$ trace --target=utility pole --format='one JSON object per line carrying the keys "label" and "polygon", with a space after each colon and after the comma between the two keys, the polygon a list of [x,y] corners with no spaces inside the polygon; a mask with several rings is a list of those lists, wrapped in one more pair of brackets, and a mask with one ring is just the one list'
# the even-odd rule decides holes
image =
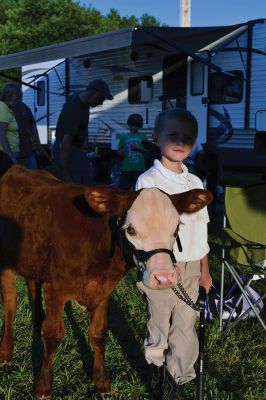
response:
{"label": "utility pole", "polygon": [[190,27],[191,25],[191,0],[180,0],[180,26],[183,27]]}

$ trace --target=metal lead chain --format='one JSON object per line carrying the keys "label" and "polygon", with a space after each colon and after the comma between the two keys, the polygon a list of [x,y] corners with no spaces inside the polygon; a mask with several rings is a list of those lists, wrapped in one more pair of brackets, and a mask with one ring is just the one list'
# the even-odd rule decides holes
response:
{"label": "metal lead chain", "polygon": [[[201,309],[199,304],[194,302],[193,301],[188,294],[180,282],[177,284],[177,288],[172,288],[172,289],[178,298],[185,302],[186,304],[196,311],[200,311]],[[178,287],[179,291],[177,289]],[[181,293],[178,292],[180,291]]]}

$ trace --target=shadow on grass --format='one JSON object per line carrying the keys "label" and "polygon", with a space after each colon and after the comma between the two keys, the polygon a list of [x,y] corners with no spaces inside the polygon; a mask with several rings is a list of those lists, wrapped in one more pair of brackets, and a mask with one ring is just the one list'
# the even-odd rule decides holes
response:
{"label": "shadow on grass", "polygon": [[33,393],[35,393],[37,382],[38,376],[42,363],[44,351],[42,339],[39,331],[36,325],[36,308],[35,308],[31,293],[28,287],[27,286],[28,294],[29,306],[31,310],[32,314],[32,370],[33,378],[32,389]]}
{"label": "shadow on grass", "polygon": [[[116,300],[111,299],[109,304],[108,315],[108,328],[112,333],[122,350],[132,369],[136,371],[138,377],[143,385],[148,389],[149,373],[142,348],[142,344],[135,338],[134,331],[125,317],[125,312]],[[65,313],[68,319],[70,327],[72,330],[74,339],[76,340],[86,379],[91,382],[92,378],[93,364],[93,352],[88,344],[87,337],[82,331],[79,325],[77,318],[74,314],[72,307],[71,302],[67,302],[65,306]],[[42,339],[35,324],[35,309],[30,292],[28,290],[29,304],[32,314],[32,358],[33,380],[32,389],[34,393],[36,389],[37,381],[43,358],[43,352],[44,352]],[[87,395],[89,399],[92,396],[97,396],[92,388],[88,387],[87,390]]]}
{"label": "shadow on grass", "polygon": [[[85,336],[81,330],[73,312],[71,302],[67,302],[65,306],[65,313],[67,317],[75,339],[77,342],[79,352],[83,365],[83,369],[87,379],[91,380],[93,365],[93,354],[88,344]],[[30,292],[29,293],[29,301],[30,307],[32,311],[32,320],[33,324],[32,335],[32,357],[33,379],[33,394],[36,390],[37,381],[39,372],[42,364],[43,356],[44,352],[42,339],[34,323],[35,319],[35,309]],[[94,391],[88,388],[87,395],[89,399],[94,393],[95,395]]]}
{"label": "shadow on grass", "polygon": [[[65,313],[69,321],[70,326],[72,330],[74,338],[77,342],[78,349],[83,366],[83,370],[88,381],[92,381],[93,363],[93,353],[87,341],[87,336],[83,333],[75,316],[73,311],[71,302],[70,301],[65,304]],[[95,394],[94,390],[88,387],[87,390],[87,394],[88,398]]]}
{"label": "shadow on grass", "polygon": [[[115,300],[111,298],[108,310],[108,328],[116,339],[127,359],[132,369],[136,371],[140,380],[145,387],[148,387],[147,382],[149,382],[149,373],[141,346],[137,341],[134,335],[133,329],[130,326],[125,316],[123,311]],[[75,318],[70,301],[65,305],[65,312],[73,332],[74,337],[77,341],[79,351],[83,364],[83,368],[86,375],[87,379],[92,380],[93,362],[93,353],[88,345],[86,337],[80,328]],[[91,396],[94,392],[88,388],[88,396]]]}
{"label": "shadow on grass", "polygon": [[[42,364],[43,356],[43,344],[42,339],[39,333],[34,324],[33,323],[32,336],[32,364],[33,376],[33,380],[32,389],[34,394],[36,389],[38,376]],[[33,322],[34,320],[34,314],[33,316]]]}
{"label": "shadow on grass", "polygon": [[109,313],[108,311],[109,319],[109,328],[117,340],[123,351],[132,369],[136,371],[140,380],[145,387],[148,388],[149,376],[149,369],[147,368],[147,364],[144,357],[143,347],[142,343],[137,340],[135,336],[132,328],[128,322],[125,316],[125,312],[120,306],[118,302],[111,298],[109,305]]}
{"label": "shadow on grass", "polygon": [[85,335],[82,331],[74,315],[72,307],[71,302],[67,302],[65,306],[65,313],[69,321],[73,334],[74,337],[77,342],[78,348],[81,358],[83,366],[83,369],[86,375],[87,379],[91,379],[93,367],[93,353],[90,348],[87,341],[87,337]]}

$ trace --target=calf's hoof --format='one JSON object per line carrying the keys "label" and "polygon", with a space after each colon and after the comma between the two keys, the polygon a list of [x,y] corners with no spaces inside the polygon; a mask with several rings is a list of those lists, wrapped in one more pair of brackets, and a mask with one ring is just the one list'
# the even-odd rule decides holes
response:
{"label": "calf's hoof", "polygon": [[109,380],[108,382],[100,383],[102,384],[97,383],[96,385],[94,382],[94,386],[97,393],[102,397],[106,396],[110,396],[110,385]]}
{"label": "calf's hoof", "polygon": [[4,361],[1,362],[1,367],[3,374],[7,374],[11,373],[13,369],[13,365],[12,362],[8,362],[4,360]]}
{"label": "calf's hoof", "polygon": [[93,378],[93,382],[96,392],[102,396],[110,394],[110,382],[108,376],[100,374],[94,374]]}
{"label": "calf's hoof", "polygon": [[106,397],[106,399],[110,398],[111,392],[107,392],[109,393],[100,393],[100,397],[101,399],[105,399]]}
{"label": "calf's hoof", "polygon": [[35,394],[34,400],[51,400],[52,398],[51,391],[51,387],[37,387]]}

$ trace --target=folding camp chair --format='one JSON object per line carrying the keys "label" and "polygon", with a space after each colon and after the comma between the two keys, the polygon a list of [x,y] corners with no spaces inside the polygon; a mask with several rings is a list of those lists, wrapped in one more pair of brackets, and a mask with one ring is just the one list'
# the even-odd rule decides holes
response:
{"label": "folding camp chair", "polygon": [[[260,314],[261,306],[266,293],[262,294],[259,298],[254,298],[253,292],[251,286],[256,280],[265,278],[266,274],[266,183],[247,187],[226,187],[225,192],[225,205],[224,226],[225,238],[229,238],[231,243],[228,250],[225,245],[225,239],[223,243],[222,256],[221,289],[220,316],[220,332],[235,325],[241,320],[250,315],[257,317],[266,332],[266,325]],[[224,302],[224,279],[225,269],[227,269],[240,290],[240,295],[227,320],[223,320]],[[241,314],[237,313],[237,308],[241,301],[245,301],[247,305],[246,311]]]}

